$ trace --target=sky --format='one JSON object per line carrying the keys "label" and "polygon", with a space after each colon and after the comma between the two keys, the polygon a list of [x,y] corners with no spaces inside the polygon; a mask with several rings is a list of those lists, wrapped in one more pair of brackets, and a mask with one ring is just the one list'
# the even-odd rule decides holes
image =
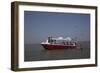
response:
{"label": "sky", "polygon": [[73,38],[77,37],[77,40],[82,41],[90,41],[90,14],[74,13],[68,13],[48,12],[31,11],[30,11],[24,11],[24,43],[27,44],[33,44],[40,43],[46,41],[46,39],[50,36],[57,38],[58,37],[65,37],[63,38],[69,37]]}

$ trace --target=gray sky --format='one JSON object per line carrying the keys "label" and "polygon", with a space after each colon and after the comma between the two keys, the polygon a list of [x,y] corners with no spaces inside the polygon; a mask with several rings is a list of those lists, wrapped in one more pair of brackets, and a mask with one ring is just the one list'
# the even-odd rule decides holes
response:
{"label": "gray sky", "polygon": [[61,36],[65,38],[67,37],[71,37],[73,38],[77,37],[79,39],[77,40],[84,41],[89,41],[90,39],[90,14],[84,14],[80,13],[82,14],[76,13],[65,13],[49,12],[45,12],[29,11],[24,11],[24,40],[25,44],[29,44],[40,43],[44,41],[48,38],[48,36],[56,37],[60,37]]}

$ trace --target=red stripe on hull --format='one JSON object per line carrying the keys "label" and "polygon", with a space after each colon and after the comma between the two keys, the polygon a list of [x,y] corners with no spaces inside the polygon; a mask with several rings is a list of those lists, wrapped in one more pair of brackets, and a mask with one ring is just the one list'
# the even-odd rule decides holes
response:
{"label": "red stripe on hull", "polygon": [[69,45],[59,45],[47,44],[42,44],[42,46],[46,49],[63,49],[67,48],[65,49],[70,48],[77,48],[77,46]]}

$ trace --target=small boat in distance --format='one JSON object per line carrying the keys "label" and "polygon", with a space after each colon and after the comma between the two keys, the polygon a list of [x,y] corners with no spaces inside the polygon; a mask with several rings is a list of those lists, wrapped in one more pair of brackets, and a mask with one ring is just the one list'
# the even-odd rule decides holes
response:
{"label": "small boat in distance", "polygon": [[47,42],[42,42],[41,45],[46,49],[64,49],[73,48],[77,48],[78,47],[77,43],[78,42],[74,40],[69,37],[65,38],[61,37],[56,38],[48,37],[49,38],[45,41]]}

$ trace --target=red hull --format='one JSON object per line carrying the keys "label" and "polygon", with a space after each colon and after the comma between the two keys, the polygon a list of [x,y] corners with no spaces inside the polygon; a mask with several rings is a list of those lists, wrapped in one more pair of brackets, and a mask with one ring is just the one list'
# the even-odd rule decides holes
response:
{"label": "red hull", "polygon": [[77,46],[69,45],[61,45],[49,44],[42,44],[42,46],[46,49],[63,49],[67,48],[65,49],[70,48],[77,48]]}

